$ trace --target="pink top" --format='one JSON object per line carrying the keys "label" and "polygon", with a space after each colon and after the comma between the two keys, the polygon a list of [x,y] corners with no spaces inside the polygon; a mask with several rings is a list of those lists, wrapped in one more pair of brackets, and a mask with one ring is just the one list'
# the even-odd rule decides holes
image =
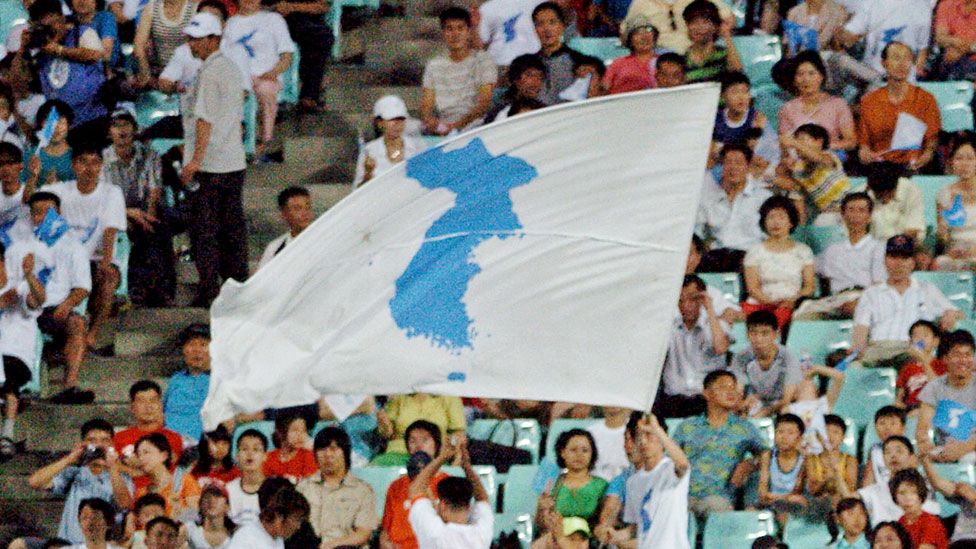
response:
{"label": "pink top", "polygon": [[950,36],[962,39],[968,41],[976,41],[976,9],[972,10],[967,13],[965,6],[967,0],[942,0],[936,11],[935,22],[935,27],[947,30]]}
{"label": "pink top", "polygon": [[846,101],[839,97],[827,95],[825,99],[811,111],[807,112],[805,106],[799,97],[784,104],[778,115],[780,135],[791,134],[801,125],[809,123],[814,123],[826,128],[832,143],[841,139],[841,129],[845,127],[853,128],[854,120],[849,106]]}
{"label": "pink top", "polygon": [[604,76],[603,83],[609,94],[615,94],[649,89],[657,86],[655,75],[656,71],[654,65],[656,61],[656,56],[648,62],[642,62],[633,54],[614,60],[608,68]]}

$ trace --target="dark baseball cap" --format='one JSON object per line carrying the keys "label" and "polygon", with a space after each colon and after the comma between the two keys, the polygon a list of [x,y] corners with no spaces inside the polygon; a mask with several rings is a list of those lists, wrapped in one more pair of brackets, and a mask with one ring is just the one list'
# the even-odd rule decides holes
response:
{"label": "dark baseball cap", "polygon": [[906,235],[900,234],[889,238],[886,244],[886,255],[902,257],[910,257],[914,256],[916,249],[914,239]]}

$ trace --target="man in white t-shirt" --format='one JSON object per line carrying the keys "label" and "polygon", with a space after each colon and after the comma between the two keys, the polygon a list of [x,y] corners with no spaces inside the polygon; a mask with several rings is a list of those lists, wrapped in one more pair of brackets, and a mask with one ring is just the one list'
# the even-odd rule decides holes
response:
{"label": "man in white t-shirt", "polygon": [[[882,50],[891,42],[901,42],[909,46],[912,51],[918,52],[915,64],[916,74],[923,74],[929,51],[933,6],[930,0],[864,0],[845,25],[835,36],[835,41],[848,48],[863,38],[865,42],[864,54],[861,60],[865,66],[876,74],[876,80],[885,72],[882,66]],[[859,70],[852,73],[859,74]]]}
{"label": "man in white t-shirt", "polygon": [[125,201],[121,188],[101,180],[102,164],[102,149],[81,143],[72,149],[72,166],[77,180],[48,185],[45,189],[59,197],[61,202],[61,216],[70,224],[71,229],[88,251],[91,264],[92,292],[89,305],[92,316],[86,339],[88,349],[95,350],[98,335],[110,315],[115,293],[121,279],[121,267],[115,260],[115,244],[119,232],[124,232],[127,228]]}
{"label": "man in white t-shirt", "polygon": [[668,435],[655,417],[641,420],[639,426],[638,445],[643,458],[642,467],[628,479],[625,500],[624,521],[635,526],[640,549],[663,547],[678,549],[690,548],[687,532],[688,526],[688,499],[690,476],[690,463],[685,453]]}
{"label": "man in white t-shirt", "polygon": [[314,219],[309,191],[303,187],[289,187],[279,193],[277,200],[282,218],[288,227],[288,232],[271,241],[266,247],[256,269],[260,269],[269,262],[298,236]]}
{"label": "man in white t-shirt", "polygon": [[24,186],[19,179],[23,169],[23,153],[17,146],[7,142],[0,142],[0,242],[7,246],[14,241],[27,239],[31,237],[29,217],[29,211],[24,194]]}
{"label": "man in white t-shirt", "polygon": [[627,424],[631,412],[628,408],[603,406],[604,419],[588,426],[586,430],[594,437],[598,458],[591,472],[609,482],[630,465],[624,446],[624,437]]}
{"label": "man in white t-shirt", "polygon": [[538,52],[540,45],[530,14],[542,0],[489,0],[479,7],[479,35],[487,50],[498,66],[507,68],[517,56]]}
{"label": "man in white t-shirt", "polygon": [[[424,467],[411,483],[408,493],[410,500],[409,522],[416,536],[419,549],[489,549],[493,536],[494,513],[489,503],[488,494],[472,467],[469,454],[464,441],[456,448],[450,440],[444,440],[438,457]],[[457,452],[460,456],[461,462],[466,478],[449,477],[441,480],[437,485],[437,499],[436,508],[429,492],[430,480],[443,465],[454,457]],[[472,494],[475,500],[473,509],[471,503]]]}
{"label": "man in white t-shirt", "polygon": [[289,538],[297,532],[309,514],[309,503],[304,497],[292,488],[284,488],[275,493],[261,510],[259,520],[246,523],[236,530],[226,549],[284,549],[284,540]]}

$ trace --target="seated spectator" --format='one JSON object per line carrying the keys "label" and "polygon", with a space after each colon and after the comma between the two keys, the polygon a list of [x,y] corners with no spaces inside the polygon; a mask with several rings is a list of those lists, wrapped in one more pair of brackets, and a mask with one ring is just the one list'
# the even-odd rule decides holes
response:
{"label": "seated spectator", "polygon": [[29,187],[34,188],[62,181],[69,181],[75,179],[72,163],[72,150],[68,142],[69,128],[73,122],[74,116],[73,110],[65,103],[56,99],[47,101],[39,107],[36,118],[35,132],[41,133],[44,129],[52,110],[57,113],[57,121],[52,129],[47,145],[30,150],[25,150],[26,169],[23,178]]}
{"label": "seated spectator", "polygon": [[261,124],[255,151],[258,162],[279,162],[283,160],[281,151],[271,154],[270,149],[274,136],[274,130],[278,109],[278,95],[283,87],[282,75],[290,68],[295,50],[295,46],[284,18],[275,12],[262,8],[260,0],[241,0],[237,13],[227,20],[222,39],[221,49],[232,57],[246,78],[250,77],[251,88],[257,100],[257,117]]}
{"label": "seated spectator", "polygon": [[[872,525],[876,526],[883,522],[898,520],[903,514],[903,510],[896,504],[894,491],[890,489],[889,482],[874,481],[875,483],[864,487],[858,490],[858,496],[865,503]],[[912,443],[905,436],[895,435],[884,442],[883,449],[885,465],[890,470],[892,481],[901,470],[915,470],[918,464]],[[933,500],[930,493],[928,498],[924,500],[922,507],[925,511],[935,515],[939,514],[941,509],[939,504]]]}
{"label": "seated spectator", "polygon": [[854,497],[847,497],[836,503],[834,515],[836,521],[840,527],[840,532],[836,542],[828,547],[834,549],[871,549],[867,536],[868,532],[868,518],[867,511],[862,501]]}
{"label": "seated spectator", "polygon": [[941,54],[934,64],[933,71],[930,77],[935,80],[976,80],[976,56],[974,56],[974,45],[976,45],[976,11],[972,2],[965,0],[952,0],[939,3],[934,18],[935,42],[941,49]]}
{"label": "seated spectator", "polygon": [[[439,427],[429,422],[419,419],[408,427],[405,440],[410,457],[407,466],[407,474],[394,480],[387,489],[381,526],[380,539],[381,547],[395,547],[399,549],[418,549],[418,542],[409,521],[410,505],[408,495],[410,485],[423,468],[433,460],[433,456],[440,455],[441,441]],[[431,496],[437,497],[437,484],[449,475],[438,471],[430,480],[429,487]]]}
{"label": "seated spectator", "polygon": [[131,511],[126,516],[123,542],[132,549],[146,549],[146,531],[148,523],[155,518],[166,515],[166,500],[157,493],[147,493],[136,499]]}
{"label": "seated spectator", "polygon": [[[790,91],[795,97],[783,105],[778,113],[780,141],[791,136],[800,127],[809,124],[815,124],[825,129],[829,137],[828,148],[844,160],[848,151],[854,149],[858,144],[853,115],[847,102],[844,98],[828,94],[824,89],[827,78],[827,70],[819,54],[810,50],[798,54],[790,65],[785,78]],[[799,5],[794,10],[804,7]]]}
{"label": "seated spectator", "polygon": [[[29,486],[36,490],[47,490],[66,499],[57,532],[58,537],[76,544],[85,544],[86,536],[79,519],[82,502],[95,498],[110,502],[115,500],[119,507],[128,507],[131,502],[129,495],[131,486],[122,474],[114,455],[110,450],[113,430],[111,424],[101,418],[88,421],[81,426],[81,440],[76,443],[69,454],[38,469],[28,479]],[[116,501],[116,495],[124,496],[122,500]],[[32,540],[26,547],[35,547]]]}
{"label": "seated spectator", "polygon": [[266,505],[260,508],[259,516],[254,520],[247,522],[235,531],[229,543],[225,549],[236,549],[271,548],[280,549],[284,547],[284,540],[293,536],[309,516],[309,502],[299,493],[295,489],[285,488],[272,495]]}
{"label": "seated spectator", "polygon": [[[682,16],[683,12],[693,0],[677,0],[672,4],[655,2],[651,0],[633,0],[629,7],[624,21],[621,27],[621,36],[625,36],[626,32],[637,22],[649,21],[660,33],[658,40],[658,47],[673,52],[679,56],[683,56],[691,44],[688,33],[687,23]],[[721,0],[715,0],[711,2],[716,6],[723,22],[735,23],[735,17],[726,3]]]}
{"label": "seated spectator", "polygon": [[593,474],[605,480],[609,483],[628,467],[630,463],[624,449],[624,435],[626,426],[631,413],[629,408],[606,406],[602,408],[603,419],[591,424],[585,428],[593,437],[598,457],[593,468]]}
{"label": "seated spectator", "polygon": [[590,542],[593,537],[588,523],[584,519],[577,517],[561,517],[557,512],[550,510],[545,517],[539,517],[539,522],[544,525],[545,533],[533,542],[529,549],[587,549],[591,547]]}
{"label": "seated spectator", "polygon": [[506,90],[502,101],[491,108],[485,116],[484,123],[489,123],[502,120],[513,115],[512,108],[518,104],[523,105],[528,102],[537,100],[546,78],[546,66],[538,55],[533,53],[521,55],[515,58],[508,67],[507,78],[510,84]]}
{"label": "seated spectator", "polygon": [[759,209],[760,227],[767,236],[764,241],[750,248],[743,261],[744,277],[748,299],[742,303],[742,310],[747,316],[756,311],[768,311],[774,314],[781,328],[785,329],[799,300],[813,296],[816,284],[813,254],[809,247],[792,239],[790,235],[799,224],[799,213],[791,200],[781,196],[773,196],[764,201]]}
{"label": "seated spectator", "polygon": [[646,20],[636,22],[628,30],[624,44],[630,51],[630,55],[613,60],[608,69],[602,83],[608,94],[616,94],[643,90],[657,87],[655,75],[655,67],[657,56],[655,52],[658,30]]}
{"label": "seated spectator", "polygon": [[[802,418],[805,428],[802,450],[811,457],[824,451],[823,441],[828,441],[833,449],[834,445],[830,440],[831,432],[827,423],[827,418],[838,398],[845,382],[845,373],[829,366],[808,364],[800,367],[804,378],[798,385],[795,401],[786,407],[785,411]],[[823,396],[819,396],[819,388],[822,384],[825,380],[828,384],[826,392]],[[842,429],[846,432],[846,424]],[[839,440],[843,441],[843,435]]]}
{"label": "seated spectator", "polygon": [[379,434],[388,440],[386,452],[373,459],[372,465],[404,465],[409,458],[404,440],[406,429],[418,419],[424,419],[438,426],[441,433],[461,438],[465,436],[466,423],[460,398],[451,396],[440,396],[423,393],[416,393],[408,395],[395,395],[387,401],[386,406],[377,413],[378,429]]}
{"label": "seated spectator", "polygon": [[183,447],[181,435],[164,427],[165,418],[163,409],[162,390],[158,384],[150,380],[142,380],[133,384],[129,389],[130,411],[135,422],[134,426],[116,432],[113,437],[113,445],[123,464],[127,467],[126,472],[133,478],[134,484],[137,488],[147,485],[149,480],[141,470],[135,447],[136,443],[145,436],[154,433],[161,433],[167,440],[172,455],[179,459]]}
{"label": "seated spectator", "polygon": [[217,483],[225,485],[235,479],[240,477],[241,473],[235,464],[230,450],[232,441],[230,432],[223,425],[219,425],[215,430],[204,433],[197,447],[199,456],[195,464],[191,467],[190,472],[201,486]]}
{"label": "seated spectator", "polygon": [[425,66],[422,82],[422,91],[420,108],[425,133],[436,135],[445,135],[455,130],[461,132],[478,126],[491,105],[492,93],[498,77],[498,71],[490,55],[486,52],[473,49],[471,45],[471,17],[466,9],[458,7],[449,7],[440,14],[442,36],[448,50],[446,55],[434,57]]}
{"label": "seated spectator", "polygon": [[896,10],[888,1],[857,5],[859,9],[851,10],[852,16],[835,35],[835,44],[843,48],[849,48],[863,39],[864,47],[861,62],[855,66],[848,66],[850,60],[839,66],[847,68],[836,75],[840,82],[849,82],[855,78],[865,82],[878,81],[885,70],[889,72],[889,84],[891,80],[890,69],[886,64],[886,51],[890,45],[897,43],[906,48],[907,54],[904,78],[916,74],[924,77],[931,35],[932,5],[924,0],[911,0],[898,5]]}
{"label": "seated spectator", "polygon": [[950,169],[948,175],[956,175],[959,179],[952,184],[940,189],[936,198],[937,228],[936,235],[945,252],[935,259],[935,270],[962,271],[972,270],[976,263],[976,144],[968,140],[960,140],[953,145],[950,155]]}
{"label": "seated spectator", "polygon": [[179,337],[185,369],[177,372],[169,379],[163,403],[165,420],[167,427],[180,434],[183,438],[187,447],[195,445],[203,434],[203,428],[200,413],[209,390],[210,378],[210,327],[205,324],[192,324],[183,330]]}
{"label": "seated spectator", "polygon": [[746,397],[740,404],[740,410],[751,417],[774,416],[795,400],[798,387],[803,378],[799,363],[792,350],[778,343],[780,336],[776,318],[770,311],[756,311],[747,316],[746,323],[749,346],[735,355],[732,359],[729,371],[734,374]]}
{"label": "seated spectator", "polygon": [[103,151],[103,175],[106,180],[116,185],[121,189],[124,198],[128,237],[132,243],[128,267],[128,284],[130,300],[135,304],[154,306],[165,306],[175,297],[176,276],[172,234],[169,224],[162,216],[162,181],[160,156],[147,144],[135,140],[138,127],[134,115],[123,109],[113,112],[109,134],[112,144]]}
{"label": "seated spectator", "polygon": [[555,445],[556,463],[564,472],[552,481],[540,498],[537,507],[544,517],[552,508],[563,517],[572,516],[596,521],[600,506],[608,485],[607,481],[594,475],[592,471],[599,457],[593,437],[588,431],[580,429],[571,429],[560,434]]}
{"label": "seated spectator", "polygon": [[663,88],[677,87],[686,83],[686,65],[684,57],[672,52],[662,53],[657,59],[655,75],[658,87]]}
{"label": "seated spectator", "polygon": [[924,204],[920,187],[908,178],[903,167],[895,163],[884,161],[873,164],[869,167],[867,179],[867,193],[874,203],[871,220],[871,233],[876,239],[884,241],[898,234],[904,234],[916,240],[924,238],[926,230],[924,215]]}
{"label": "seated spectator", "polygon": [[[706,285],[706,291],[712,301],[712,304],[717,314],[727,325],[731,325],[735,322],[744,321],[744,316],[741,311],[737,302],[733,302],[726,298],[726,297],[720,289]],[[702,258],[706,251],[704,243],[698,235],[693,234],[685,271],[685,275],[696,274]]]}
{"label": "seated spectator", "polygon": [[699,270],[703,272],[739,272],[747,250],[760,243],[764,236],[760,223],[760,207],[772,193],[759,185],[748,172],[753,156],[752,150],[744,144],[731,143],[724,146],[719,154],[719,159],[722,165],[722,176],[718,186],[711,183],[710,178],[706,178],[699,207],[696,233],[705,240],[711,242],[711,249],[703,255]]}
{"label": "seated spectator", "polygon": [[375,496],[370,485],[349,473],[351,461],[351,443],[347,434],[339,427],[326,427],[315,436],[314,450],[319,469],[317,473],[299,482],[297,489],[311,504],[309,519],[316,535],[322,539],[323,544],[330,544],[334,547],[349,546],[357,547],[366,544],[379,524],[375,506]]}
{"label": "seated spectator", "polygon": [[[694,0],[683,9],[682,17],[686,25],[690,44],[685,53],[687,82],[691,83],[706,81],[717,81],[724,71],[741,71],[743,67],[732,39],[733,25],[721,19],[717,6],[709,0]],[[721,47],[715,43],[720,36],[726,45]]]}
{"label": "seated spectator", "polygon": [[862,294],[854,314],[854,327],[852,333],[852,348],[859,353],[860,360],[868,364],[889,363],[902,365],[907,357],[909,328],[918,320],[937,321],[942,330],[950,330],[963,315],[932,283],[915,281],[911,276],[915,266],[915,244],[913,238],[903,235],[896,235],[887,240],[885,264],[888,275],[887,282],[870,287]]}
{"label": "seated spectator", "polygon": [[958,482],[942,477],[933,465],[931,460],[923,457],[922,462],[926,476],[932,487],[951,501],[961,506],[950,541],[952,542],[951,547],[961,549],[976,543],[976,525],[973,520],[976,503],[976,488],[966,482]]}
{"label": "seated spectator", "polygon": [[103,54],[102,62],[110,69],[116,66],[121,55],[121,49],[119,45],[117,23],[115,18],[110,12],[100,8],[98,3],[93,0],[70,0],[67,4],[73,13],[74,21],[79,28],[84,29],[90,28],[94,30],[100,40]]}
{"label": "seated spectator", "polygon": [[[331,395],[320,399],[316,404],[318,415],[318,420],[332,422],[336,422],[350,436],[352,448],[352,467],[367,467],[374,454],[373,444],[375,439],[377,425],[375,400],[372,396],[352,395],[339,396]],[[359,406],[352,411],[351,415],[340,421],[333,410],[330,402],[334,403],[334,399],[344,399],[349,405],[353,405],[360,397]],[[307,416],[305,420],[312,424],[313,419]]]}
{"label": "seated spectator", "polygon": [[[810,2],[799,3],[789,9],[786,16],[787,20],[814,30],[817,34],[817,50],[822,51],[828,49],[834,36],[843,26],[850,16],[841,4],[832,0],[814,0]],[[791,43],[787,45],[795,47]]]}
{"label": "seated spectator", "polygon": [[138,87],[151,87],[167,65],[178,47],[186,41],[183,30],[197,10],[196,3],[191,0],[149,0],[141,11],[134,41],[133,55],[138,65],[135,82]]}
{"label": "seated spectator", "polygon": [[572,85],[575,80],[574,69],[579,62],[582,54],[567,46],[563,42],[567,22],[563,9],[556,3],[549,1],[545,1],[536,6],[532,13],[532,19],[541,45],[538,54],[546,67],[544,84],[542,90],[537,99],[548,106],[559,102],[559,93]]}
{"label": "seated spectator", "polygon": [[[841,417],[829,413],[824,419],[827,433],[827,437],[821,437],[824,448],[821,452],[807,457],[805,472],[807,493],[812,497],[829,502],[829,507],[834,508],[841,499],[853,496],[857,489],[858,462],[856,457],[841,451],[848,426]],[[815,499],[811,504],[811,509],[820,511]]]}
{"label": "seated spectator", "polygon": [[920,403],[918,396],[927,383],[945,374],[947,369],[941,358],[936,358],[936,352],[940,345],[942,331],[935,323],[925,320],[919,320],[912,325],[909,332],[910,342],[908,353],[912,359],[900,369],[896,384],[895,405],[912,412],[919,407]]}
{"label": "seated spectator", "polygon": [[94,497],[81,500],[78,509],[78,519],[83,537],[83,542],[77,546],[86,549],[121,549],[117,544],[107,540],[115,525],[115,511],[109,502],[100,498]]}
{"label": "seated spectator", "polygon": [[[532,22],[531,13],[534,2],[527,2],[504,0],[489,0],[478,6],[478,34],[487,51],[499,68],[509,67],[521,56],[538,52],[540,45]],[[515,81],[509,78],[510,83]]]}
{"label": "seated spectator", "polygon": [[209,549],[225,547],[236,529],[236,525],[228,517],[229,502],[226,490],[221,486],[212,484],[203,488],[199,499],[199,511],[200,517],[197,521],[185,522],[183,526],[189,549]]}
{"label": "seated spectator", "polygon": [[265,249],[258,264],[258,270],[268,263],[272,258],[278,254],[314,220],[314,213],[312,209],[310,192],[304,187],[289,187],[279,193],[277,199],[279,211],[289,230],[284,234],[270,242]]}
{"label": "seated spectator", "polygon": [[174,454],[165,436],[160,433],[152,433],[142,437],[135,445],[136,454],[141,472],[149,479],[145,486],[137,486],[134,495],[137,499],[147,493],[160,494],[166,501],[166,515],[177,517],[195,513],[198,508],[200,489],[199,485],[192,475],[186,474],[183,469],[176,469],[176,460],[179,456]]}
{"label": "seated spectator", "polygon": [[[588,55],[582,55],[574,64],[573,72],[575,80],[573,85],[559,94],[559,98],[565,101],[576,101],[606,95],[602,83],[606,73],[606,65],[601,59]],[[579,96],[573,93],[582,89],[586,95]]]}
{"label": "seated spectator", "polygon": [[[32,3],[29,11],[31,22],[52,30],[47,44],[42,48],[37,60],[37,68],[44,96],[50,99],[60,99],[70,107],[74,115],[71,124],[72,139],[104,143],[107,135],[108,111],[98,92],[106,79],[103,61],[104,54],[100,38],[94,29],[69,23],[62,11],[61,3],[55,0],[40,0]],[[29,30],[22,37],[23,43],[30,43]],[[22,56],[26,53],[23,48],[18,54]],[[43,123],[44,118],[38,118],[37,123]]]}
{"label": "seated spectator", "polygon": [[275,418],[275,430],[272,436],[276,449],[268,453],[264,466],[264,474],[268,477],[283,477],[295,483],[316,473],[318,469],[315,456],[310,449],[311,440],[305,418],[299,414],[281,414]]}
{"label": "seated spectator", "polygon": [[30,230],[49,248],[52,271],[46,285],[46,298],[43,311],[37,321],[41,332],[52,337],[55,345],[61,347],[66,369],[63,385],[64,389],[50,398],[52,402],[62,404],[89,403],[95,400],[94,392],[79,389],[79,374],[86,351],[85,339],[87,330],[84,317],[75,312],[75,308],[86,299],[91,288],[89,254],[78,238],[69,230],[55,230],[63,225],[64,219],[59,215],[61,202],[57,195],[47,192],[37,192],[30,195],[28,200],[31,218]]}
{"label": "seated spectator", "polygon": [[89,304],[91,320],[86,337],[86,343],[89,350],[97,350],[98,336],[111,314],[115,293],[121,279],[121,268],[115,256],[117,233],[126,230],[125,202],[120,188],[102,181],[100,177],[103,164],[101,148],[86,144],[80,144],[72,150],[72,165],[77,177],[75,181],[62,182],[49,186],[47,190],[60,198],[62,215],[74,233],[90,253],[92,280],[92,292]]}
{"label": "seated spectator", "polygon": [[[919,404],[919,420],[915,435],[921,455],[931,455],[933,460],[941,462],[963,461],[967,463],[976,462],[976,437],[972,434],[973,426],[971,420],[966,420],[976,408],[976,378],[973,371],[974,350],[976,346],[972,335],[963,329],[944,334],[940,342],[939,355],[945,364],[946,374],[928,382],[918,395]],[[935,436],[934,445],[928,434],[934,429]]]}
{"label": "seated spectator", "polygon": [[751,129],[757,128],[761,130],[766,124],[766,117],[753,106],[750,92],[751,86],[749,79],[743,72],[725,72],[720,79],[722,89],[721,96],[724,107],[717,112],[712,138],[713,144],[713,154],[717,154],[717,150],[726,143],[741,142],[747,141]]}
{"label": "seated spectator", "polygon": [[[860,102],[860,121],[858,129],[859,157],[861,162],[867,164],[883,160],[891,161],[913,169],[920,169],[932,160],[941,126],[940,111],[933,95],[908,81],[912,70],[912,49],[903,42],[891,41],[882,49],[882,61],[887,77],[887,85],[865,95]],[[926,128],[920,149],[892,150],[892,138],[902,113],[909,115],[924,123]],[[927,0],[918,0],[922,5],[918,9],[926,9],[925,13],[918,11],[915,15],[924,17],[925,21],[929,21]],[[895,10],[896,14],[906,12],[907,5],[904,10]]]}
{"label": "seated spectator", "polygon": [[898,522],[892,521],[885,521],[875,527],[872,536],[872,549],[913,549],[913,544],[911,538],[905,527]]}
{"label": "seated spectator", "polygon": [[678,300],[679,318],[675,319],[668,345],[661,382],[661,389],[654,403],[654,414],[664,418],[696,416],[705,412],[705,401],[702,395],[704,378],[712,371],[724,369],[730,341],[729,329],[718,316],[712,296],[698,276],[686,274]]}
{"label": "seated spectator", "polygon": [[804,470],[804,454],[800,452],[805,428],[803,420],[794,414],[785,413],[777,416],[774,425],[774,447],[762,453],[760,457],[759,503],[775,511],[777,522],[782,526],[786,524],[790,514],[797,514],[807,506],[807,499],[803,494],[805,485]]}
{"label": "seated spectator", "polygon": [[872,445],[864,457],[865,461],[864,473],[861,483],[861,488],[878,482],[886,485],[891,477],[891,473],[885,463],[883,448],[884,443],[893,436],[904,436],[906,425],[906,413],[904,409],[887,404],[876,411],[874,417],[874,428],[879,441]]}
{"label": "seated spectator", "polygon": [[397,164],[418,154],[427,148],[421,139],[403,134],[408,113],[406,106],[399,96],[383,96],[374,106],[373,113],[380,136],[361,147],[352,188],[357,188],[370,180],[376,175],[382,174]]}
{"label": "seated spectator", "polygon": [[146,549],[177,549],[183,545],[179,541],[180,527],[178,523],[167,517],[157,517],[149,522],[146,527]]}
{"label": "seated spectator", "polygon": [[[840,159],[835,153],[828,149],[829,139],[826,129],[815,124],[803,124],[791,135],[781,137],[781,143],[787,152],[781,159],[777,169],[776,186],[790,192],[790,196],[800,213],[800,219],[804,222],[819,226],[839,225],[841,221],[840,205],[850,189],[850,184]],[[808,211],[808,202],[813,207]]]}
{"label": "seated spectator", "polygon": [[925,479],[916,469],[905,469],[894,474],[889,484],[891,495],[903,512],[899,522],[908,531],[914,547],[929,549],[947,549],[949,544],[946,531],[938,516],[924,511],[922,506],[929,493]]}
{"label": "seated spectator", "polygon": [[719,370],[708,374],[704,380],[705,414],[683,421],[671,436],[686,454],[692,466],[689,496],[689,508],[700,520],[712,512],[732,511],[736,491],[744,486],[755,469],[754,463],[745,459],[748,452],[757,457],[764,449],[762,439],[753,424],[737,415],[742,398],[735,374],[727,370]]}
{"label": "seated spectator", "polygon": [[240,470],[240,476],[226,484],[229,504],[229,518],[236,524],[240,526],[258,521],[259,515],[261,510],[258,496],[258,492],[266,478],[263,472],[263,466],[267,456],[268,442],[265,436],[255,429],[246,429],[237,439],[237,460]]}

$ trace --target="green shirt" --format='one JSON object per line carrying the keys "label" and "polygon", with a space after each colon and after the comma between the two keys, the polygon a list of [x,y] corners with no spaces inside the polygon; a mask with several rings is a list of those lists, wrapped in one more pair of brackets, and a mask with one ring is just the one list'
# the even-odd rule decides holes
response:
{"label": "green shirt", "polygon": [[564,485],[560,476],[553,491],[555,498],[555,508],[563,517],[581,517],[585,519],[589,519],[594,516],[606,491],[608,484],[604,479],[595,476],[585,485],[576,489],[572,489]]}
{"label": "green shirt", "polygon": [[708,81],[717,81],[722,72],[726,71],[727,52],[725,48],[716,46],[710,54],[699,64],[694,62],[688,54],[685,55],[686,67],[686,81],[690,83]]}

